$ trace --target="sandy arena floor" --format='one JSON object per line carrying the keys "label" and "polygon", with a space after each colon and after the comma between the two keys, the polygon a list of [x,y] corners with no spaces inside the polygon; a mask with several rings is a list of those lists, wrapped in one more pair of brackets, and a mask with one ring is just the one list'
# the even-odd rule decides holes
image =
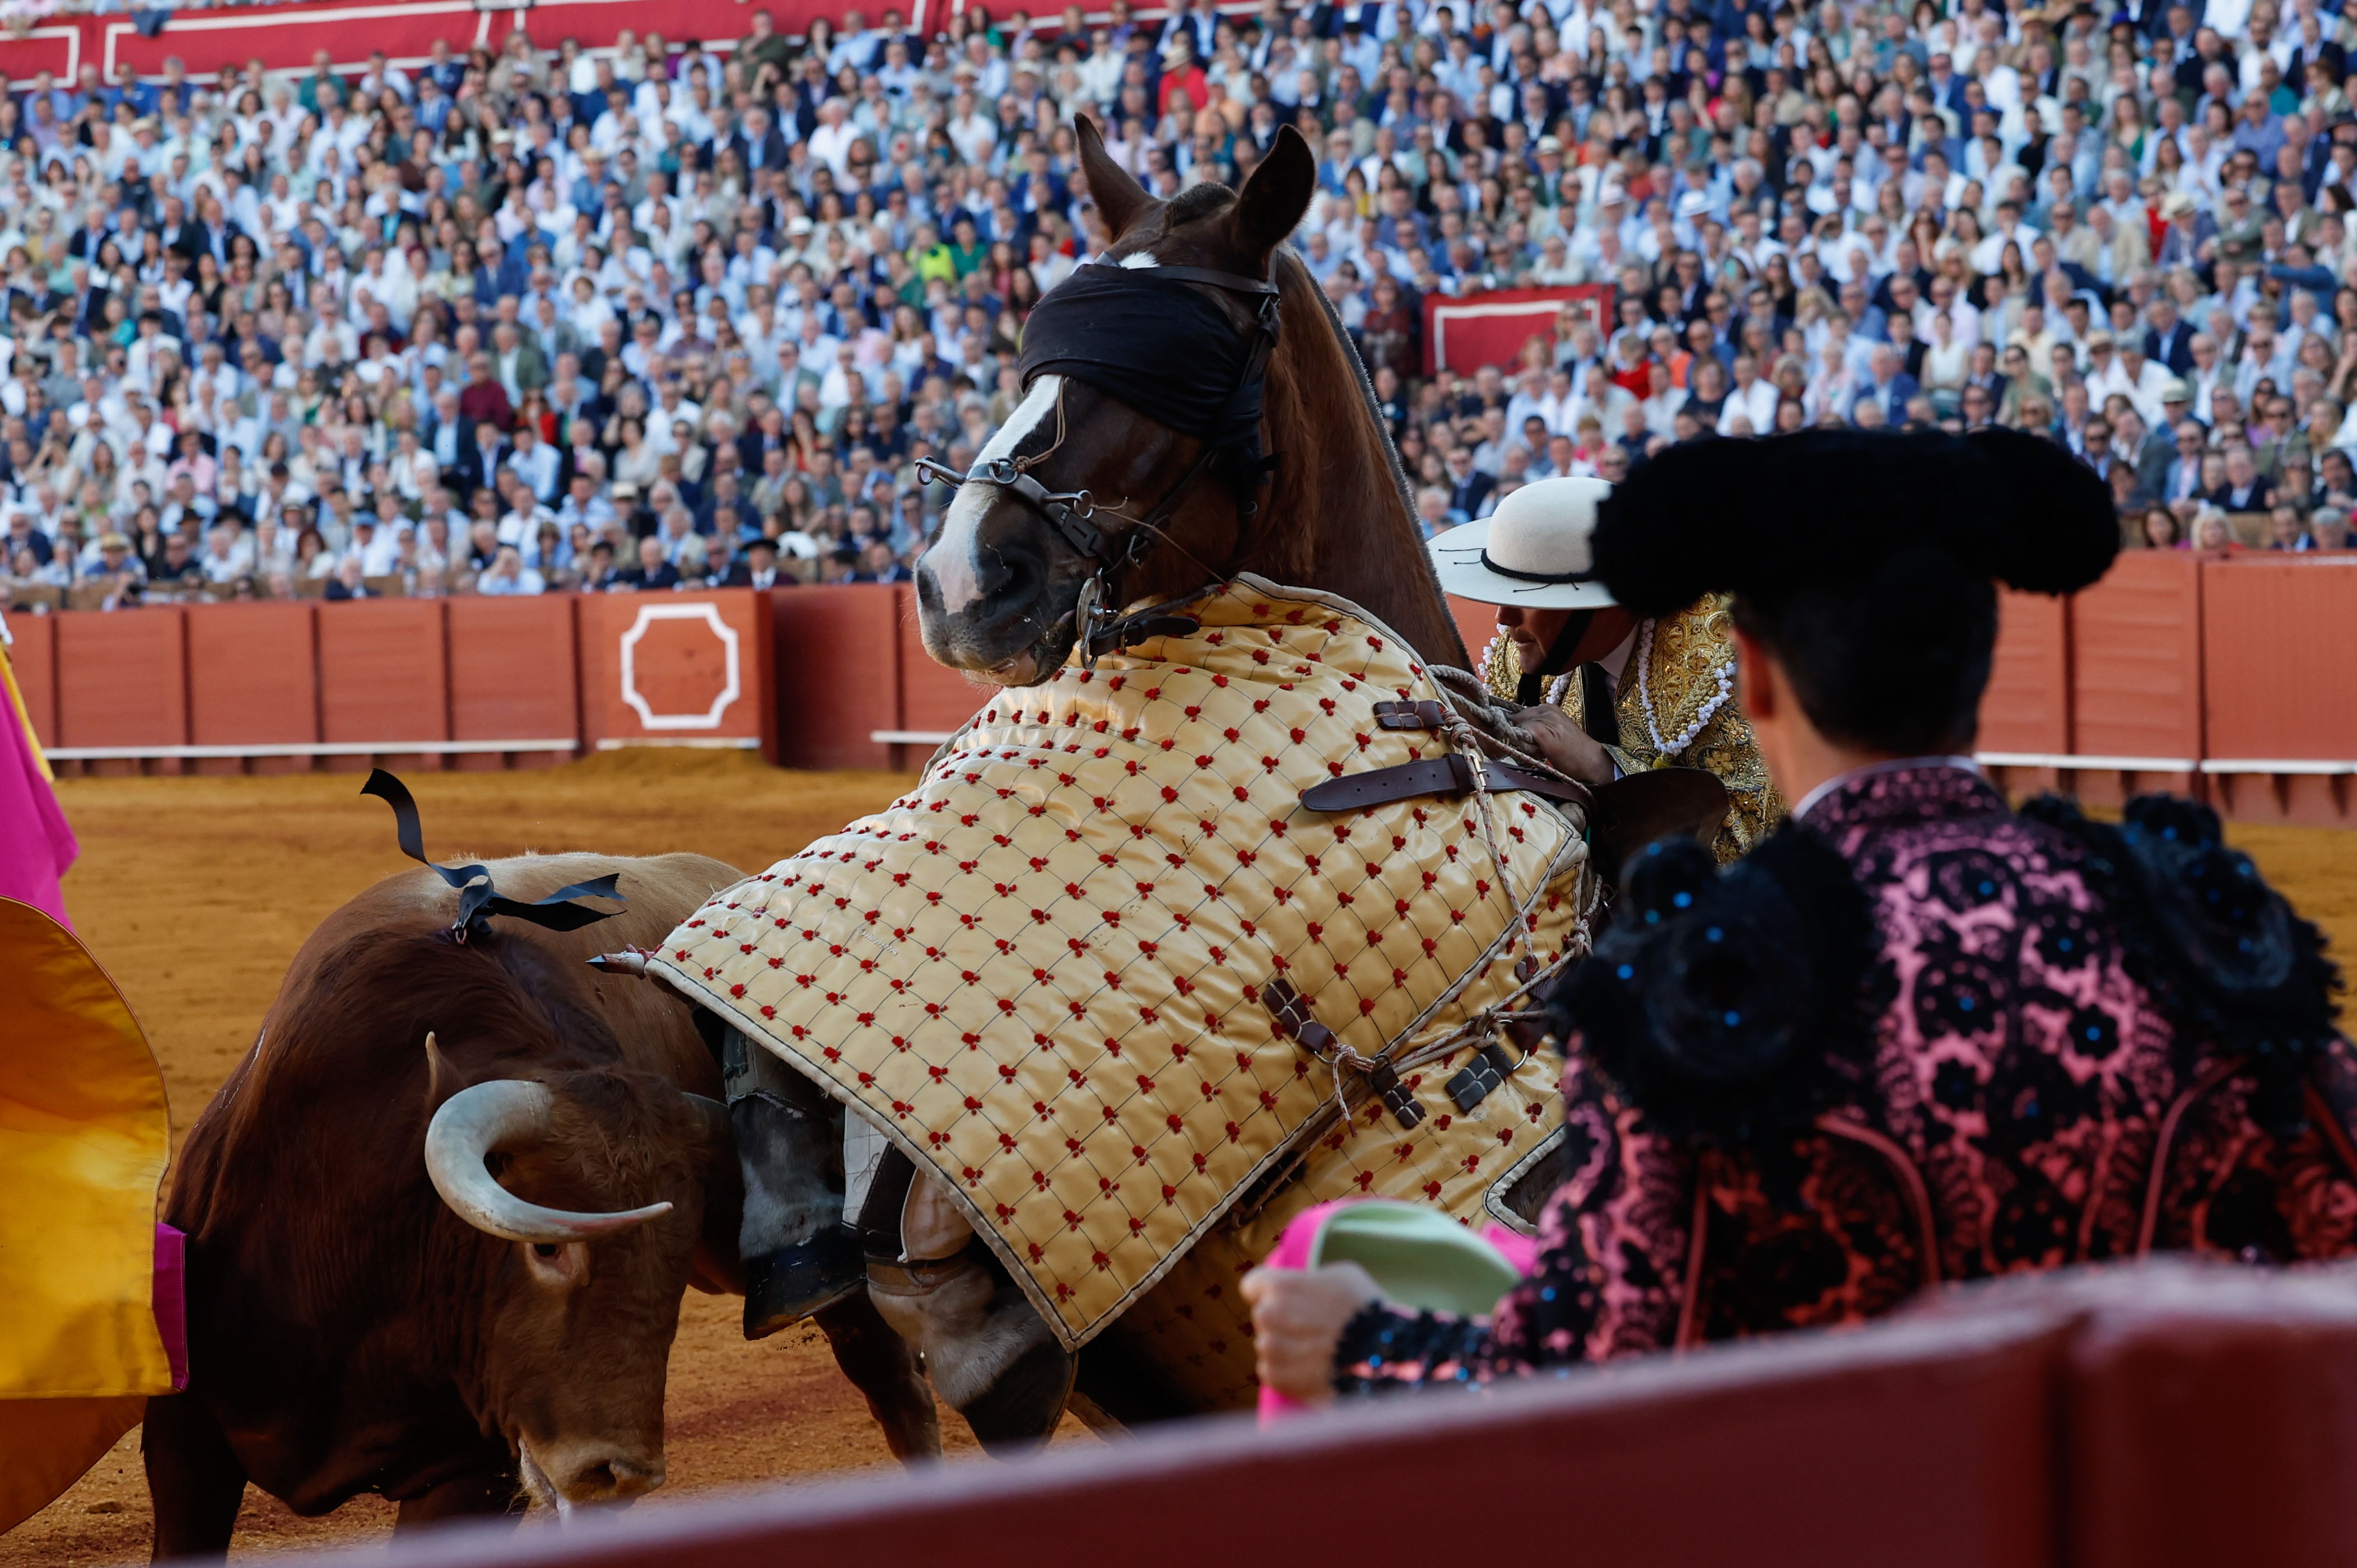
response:
{"label": "sandy arena floor", "polygon": [[[65,779],[59,791],[83,846],[66,894],[79,929],[129,996],[162,1060],[177,1128],[190,1123],[246,1047],[296,947],[322,917],[375,879],[405,868],[382,803],[358,796],[358,774],[271,778]],[[412,773],[430,854],[439,860],[578,848],[629,854],[692,849],[755,870],[889,800],[906,781],[888,774],[802,774],[772,770],[740,754],[646,751],[608,755],[548,771],[495,774]],[[697,1491],[889,1462],[880,1437],[814,1330],[792,1330],[756,1345],[740,1338],[737,1299],[689,1295],[670,1369],[669,1484],[647,1507],[675,1503]],[[149,1546],[147,1503],[135,1431],[58,1502],[0,1541],[0,1567],[144,1562]],[[2234,835],[2346,954],[2357,950],[2357,832],[2257,828]],[[375,1499],[361,1499],[325,1520],[304,1520],[251,1489],[238,1532],[241,1552],[383,1539],[393,1510]],[[944,1411],[943,1433],[953,1448],[972,1449],[963,1423]]]}

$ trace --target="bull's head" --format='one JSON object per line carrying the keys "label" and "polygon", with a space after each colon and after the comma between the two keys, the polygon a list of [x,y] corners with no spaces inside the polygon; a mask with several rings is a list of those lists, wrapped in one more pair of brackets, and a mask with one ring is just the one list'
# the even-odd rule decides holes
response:
{"label": "bull's head", "polygon": [[663,1398],[667,1359],[703,1214],[707,1171],[734,1156],[722,1108],[645,1073],[601,1069],[550,1074],[544,1080],[491,1079],[457,1090],[434,1112],[424,1152],[430,1180],[449,1208],[479,1230],[513,1244],[492,1268],[483,1309],[477,1411],[516,1448],[526,1485],[562,1515],[578,1505],[628,1501],[663,1481]]}

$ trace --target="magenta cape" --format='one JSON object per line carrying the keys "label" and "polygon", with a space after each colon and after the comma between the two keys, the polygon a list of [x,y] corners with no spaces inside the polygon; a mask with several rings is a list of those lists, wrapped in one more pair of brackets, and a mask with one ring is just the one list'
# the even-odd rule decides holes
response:
{"label": "magenta cape", "polygon": [[29,903],[71,929],[61,894],[60,878],[78,854],[78,843],[56,798],[11,677],[0,682],[0,896]]}

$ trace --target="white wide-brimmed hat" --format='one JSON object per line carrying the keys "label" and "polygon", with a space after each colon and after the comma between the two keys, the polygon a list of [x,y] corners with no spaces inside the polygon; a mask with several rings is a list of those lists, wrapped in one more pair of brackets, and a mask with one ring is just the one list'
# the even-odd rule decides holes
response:
{"label": "white wide-brimmed hat", "polygon": [[1593,578],[1592,538],[1599,503],[1612,491],[1609,482],[1598,478],[1554,478],[1525,485],[1502,500],[1491,517],[1460,526],[1433,539],[1429,546],[1442,586],[1448,594],[1480,602],[1543,609],[1582,609],[1615,604],[1609,589]]}

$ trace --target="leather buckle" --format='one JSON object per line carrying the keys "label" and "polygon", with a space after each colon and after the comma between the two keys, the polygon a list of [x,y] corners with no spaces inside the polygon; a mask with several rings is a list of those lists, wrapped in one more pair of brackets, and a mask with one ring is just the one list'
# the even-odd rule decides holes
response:
{"label": "leather buckle", "polygon": [[1386,730],[1439,731],[1445,726],[1442,704],[1436,701],[1386,701],[1374,703],[1373,710],[1379,728]]}

